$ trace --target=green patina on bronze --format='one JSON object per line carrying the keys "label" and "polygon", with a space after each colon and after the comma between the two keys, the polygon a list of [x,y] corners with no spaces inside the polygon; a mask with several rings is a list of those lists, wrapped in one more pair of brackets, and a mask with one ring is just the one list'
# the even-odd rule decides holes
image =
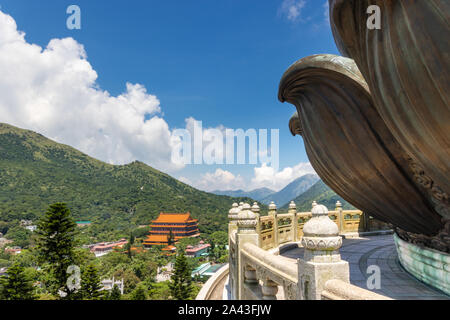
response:
{"label": "green patina on bronze", "polygon": [[402,240],[396,235],[394,235],[395,242],[400,262],[405,269],[420,280],[437,288],[450,295],[450,255],[434,250],[412,244]]}

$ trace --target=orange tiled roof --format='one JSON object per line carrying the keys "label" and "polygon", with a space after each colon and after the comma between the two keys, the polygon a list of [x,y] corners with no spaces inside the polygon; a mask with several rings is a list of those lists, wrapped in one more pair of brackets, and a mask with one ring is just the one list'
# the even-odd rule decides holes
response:
{"label": "orange tiled roof", "polygon": [[145,242],[164,242],[164,243],[168,242],[168,239],[167,235],[149,235],[145,240]]}
{"label": "orange tiled roof", "polygon": [[198,221],[196,220],[191,217],[189,212],[187,213],[163,213],[161,212],[157,219],[152,221],[155,223],[185,223],[189,222]]}
{"label": "orange tiled roof", "polygon": [[[185,225],[177,225],[163,224],[159,225],[151,224],[150,227],[161,228],[161,227],[176,228],[186,228],[187,226]],[[188,226],[190,227],[191,227],[193,226]]]}

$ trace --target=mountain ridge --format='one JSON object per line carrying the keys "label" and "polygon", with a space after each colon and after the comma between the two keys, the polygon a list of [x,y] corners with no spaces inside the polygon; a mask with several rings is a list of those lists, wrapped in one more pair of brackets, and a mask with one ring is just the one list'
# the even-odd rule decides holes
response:
{"label": "mountain ridge", "polygon": [[264,198],[259,201],[267,205],[272,201],[279,207],[282,207],[287,204],[293,199],[300,195],[311,187],[315,183],[320,179],[317,174],[306,174],[296,179],[279,191]]}
{"label": "mountain ridge", "polygon": [[234,197],[248,197],[259,201],[264,198],[272,194],[276,193],[275,191],[265,187],[261,188],[259,188],[249,191],[245,191],[240,189],[238,190],[217,190],[210,192],[219,195],[224,195]]}
{"label": "mountain ridge", "polygon": [[[112,165],[93,158],[70,146],[58,143],[34,131],[22,129],[0,122],[0,221],[18,221],[22,219],[35,220],[44,213],[50,203],[63,202],[67,203],[75,219],[93,221],[93,229],[98,228],[97,235],[110,230],[123,232],[131,225],[149,224],[161,211],[184,212],[190,211],[193,216],[199,219],[200,231],[208,233],[219,230],[225,231],[228,223],[227,214],[233,202],[253,202],[253,199],[241,197],[235,198],[216,195],[198,190],[170,176],[139,161],[123,165]],[[101,226],[106,221],[107,226]]]}
{"label": "mountain ridge", "polygon": [[[325,205],[329,210],[334,210],[336,202],[339,201],[341,202],[344,210],[350,210],[356,208],[338,195],[320,179],[306,191],[297,197],[291,200],[296,204],[298,212],[310,212],[311,208],[312,202],[315,201],[319,204]],[[281,207],[282,211],[288,209],[289,203],[288,203]]]}

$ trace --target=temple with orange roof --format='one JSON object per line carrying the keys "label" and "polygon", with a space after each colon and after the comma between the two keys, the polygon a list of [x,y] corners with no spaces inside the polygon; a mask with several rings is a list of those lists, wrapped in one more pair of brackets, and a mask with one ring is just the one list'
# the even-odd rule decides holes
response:
{"label": "temple with orange roof", "polygon": [[198,220],[191,217],[190,213],[163,213],[161,212],[156,220],[153,220],[150,226],[151,228],[150,234],[146,238],[143,243],[145,247],[156,245],[168,245],[169,241],[170,233],[172,233],[175,242],[183,238],[190,237],[196,237],[200,235],[198,228]]}

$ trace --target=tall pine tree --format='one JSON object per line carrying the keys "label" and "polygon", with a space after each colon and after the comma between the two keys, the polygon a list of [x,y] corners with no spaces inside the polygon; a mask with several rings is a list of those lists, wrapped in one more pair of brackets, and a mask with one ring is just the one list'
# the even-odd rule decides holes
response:
{"label": "tall pine tree", "polygon": [[103,292],[99,290],[103,287],[96,267],[93,264],[88,265],[83,273],[81,280],[81,288],[80,292],[82,299],[87,300],[99,300],[103,298]]}
{"label": "tall pine tree", "polygon": [[6,276],[0,277],[0,300],[33,300],[37,298],[34,293],[34,289],[32,283],[27,277],[24,271],[23,267],[16,263],[12,266],[8,268]]}
{"label": "tall pine tree", "polygon": [[126,245],[126,251],[128,256],[131,261],[132,258],[132,245],[133,245],[135,241],[135,237],[132,232],[130,235],[130,237],[128,243]]}
{"label": "tall pine tree", "polygon": [[174,270],[174,274],[172,275],[171,280],[169,284],[169,288],[173,299],[180,300],[188,300],[190,297],[193,290],[192,280],[191,275],[192,270],[189,266],[187,259],[183,252],[180,252],[176,258]]}
{"label": "tall pine tree", "polygon": [[134,289],[130,295],[131,300],[147,300],[148,296],[147,291],[149,290],[141,283]]}
{"label": "tall pine tree", "polygon": [[39,222],[37,232],[37,246],[39,253],[39,257],[41,264],[45,264],[46,268],[51,272],[54,278],[54,284],[49,286],[50,291],[54,294],[58,294],[59,290],[65,293],[68,300],[75,291],[67,286],[67,279],[71,275],[67,273],[67,268],[74,263],[74,252],[76,228],[76,224],[71,216],[70,211],[64,203],[56,203],[51,205]]}
{"label": "tall pine tree", "polygon": [[110,293],[109,294],[108,299],[111,300],[120,300],[121,298],[121,292],[118,286],[115,284],[112,289]]}
{"label": "tall pine tree", "polygon": [[174,235],[172,231],[173,230],[169,230],[169,234],[167,238],[168,242],[169,247],[170,246],[175,244],[175,240]]}

